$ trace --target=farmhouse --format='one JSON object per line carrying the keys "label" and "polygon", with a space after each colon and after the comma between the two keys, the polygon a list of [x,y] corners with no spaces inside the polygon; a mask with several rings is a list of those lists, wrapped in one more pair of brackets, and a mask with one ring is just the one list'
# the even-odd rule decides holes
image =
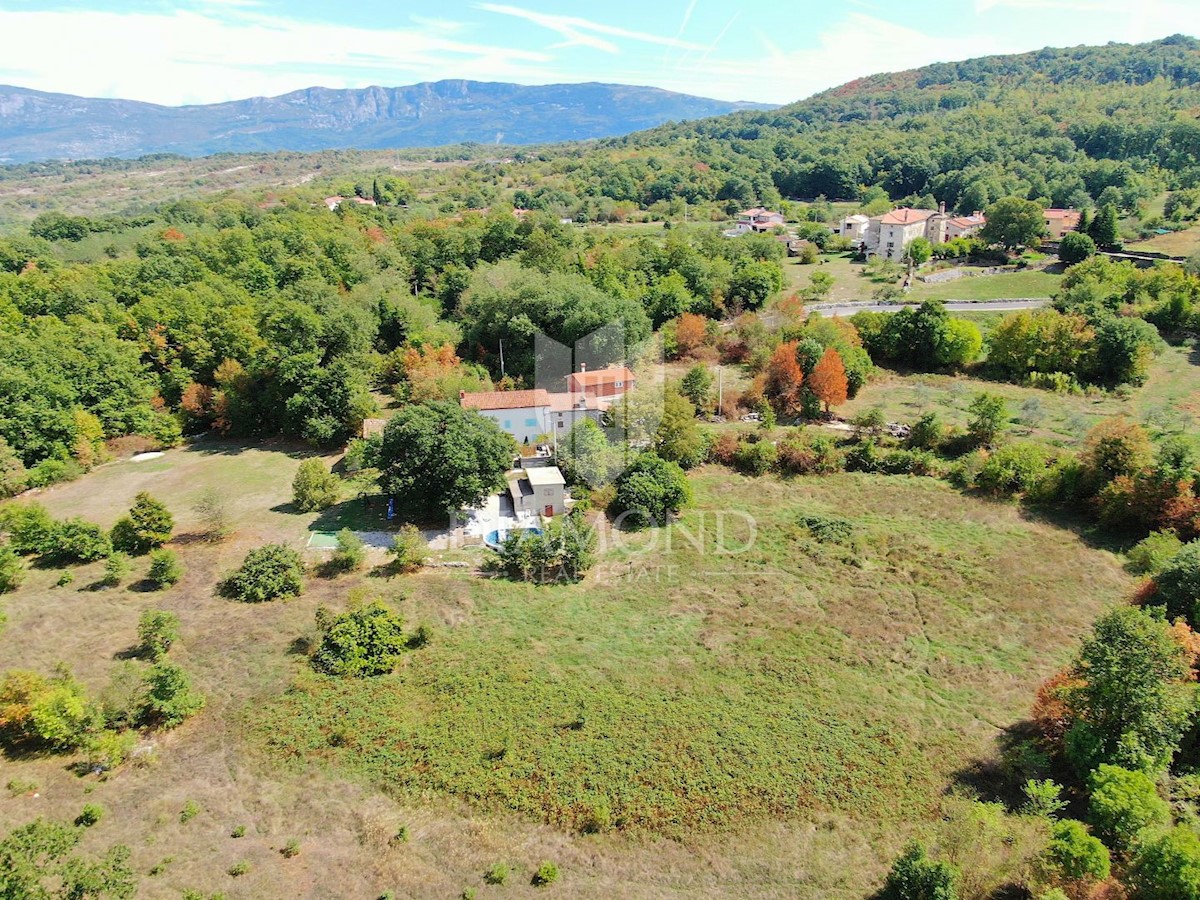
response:
{"label": "farmhouse", "polygon": [[522,444],[532,443],[555,432],[563,433],[585,417],[599,423],[603,407],[600,401],[586,393],[551,392],[543,389],[516,391],[460,392],[460,407],[477,410]]}
{"label": "farmhouse", "polygon": [[583,364],[579,371],[568,376],[568,394],[582,394],[596,401],[602,406],[607,406],[635,387],[636,379],[633,372],[625,366],[609,367],[589,372]]}
{"label": "farmhouse", "polygon": [[[902,260],[909,245],[917,238],[924,238],[933,244],[945,243],[956,238],[969,236],[979,231],[986,223],[986,217],[979,211],[967,216],[951,217],[946,213],[945,204],[941,204],[938,210],[901,207],[886,214],[869,219],[861,242],[868,255],[877,255],[896,261]],[[858,223],[851,223],[852,216],[843,221],[843,231],[847,227],[857,227]]]}
{"label": "farmhouse", "polygon": [[1080,221],[1080,211],[1075,209],[1048,208],[1043,211],[1050,240],[1059,240],[1067,233],[1077,229]]}
{"label": "farmhouse", "polygon": [[856,245],[860,245],[864,242],[871,220],[868,216],[861,214],[853,214],[842,219],[840,223],[832,229],[837,234],[845,238]]}

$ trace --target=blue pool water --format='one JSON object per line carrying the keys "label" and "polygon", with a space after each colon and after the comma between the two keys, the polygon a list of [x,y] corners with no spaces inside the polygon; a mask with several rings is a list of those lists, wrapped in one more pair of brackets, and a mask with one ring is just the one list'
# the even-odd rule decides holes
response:
{"label": "blue pool water", "polygon": [[535,527],[529,528],[505,529],[492,530],[485,535],[485,544],[494,549],[498,549],[513,531],[526,531],[536,534],[542,534],[542,529]]}

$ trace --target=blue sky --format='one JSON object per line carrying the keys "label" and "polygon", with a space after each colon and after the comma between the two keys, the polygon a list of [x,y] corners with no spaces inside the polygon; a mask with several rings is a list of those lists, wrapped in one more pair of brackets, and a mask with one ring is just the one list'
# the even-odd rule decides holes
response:
{"label": "blue sky", "polygon": [[449,78],[539,83],[597,81],[650,85],[724,99],[786,103],[863,75],[976,56],[1074,44],[1148,40],[1178,32],[1200,35],[1200,0],[907,0],[903,3],[872,0],[612,0],[586,3],[563,0],[449,0],[416,3],[403,0],[343,0],[337,4],[312,0],[194,0],[172,3],[149,0],[77,0],[69,5],[27,0],[0,0],[0,83],[92,96],[121,97],[170,104],[209,102],[285,92],[307,86],[349,87],[403,84]]}

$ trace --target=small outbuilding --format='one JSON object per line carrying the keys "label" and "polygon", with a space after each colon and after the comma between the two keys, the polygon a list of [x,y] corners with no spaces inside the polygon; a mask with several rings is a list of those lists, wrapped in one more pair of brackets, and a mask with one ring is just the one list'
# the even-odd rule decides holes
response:
{"label": "small outbuilding", "polygon": [[522,514],[549,517],[561,515],[566,512],[566,499],[565,480],[560,470],[554,465],[516,470],[508,474],[508,491],[511,498],[515,515],[520,519]]}

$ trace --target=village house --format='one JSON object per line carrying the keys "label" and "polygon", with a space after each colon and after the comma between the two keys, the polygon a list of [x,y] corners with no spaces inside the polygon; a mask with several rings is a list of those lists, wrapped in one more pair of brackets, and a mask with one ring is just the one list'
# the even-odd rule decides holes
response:
{"label": "village house", "polygon": [[848,240],[856,246],[861,245],[865,240],[866,233],[871,221],[868,216],[861,214],[854,214],[845,217],[832,229],[835,233]]}
{"label": "village house", "polygon": [[568,394],[582,394],[595,400],[604,408],[635,387],[636,379],[632,371],[625,366],[609,367],[589,372],[585,365],[581,365],[580,371],[569,375],[567,380]]}
{"label": "village house", "polygon": [[603,407],[596,398],[586,393],[551,392],[544,389],[460,393],[460,406],[467,409],[475,409],[522,444],[530,444],[558,433],[564,433],[584,418],[589,418],[599,424]]}
{"label": "village house", "polygon": [[[909,245],[917,238],[924,238],[932,244],[941,244],[959,237],[966,237],[977,233],[987,222],[982,212],[975,212],[968,216],[951,217],[947,214],[944,202],[937,210],[902,207],[880,216],[870,218],[862,240],[863,247],[868,256],[880,256],[895,261],[903,260]],[[849,216],[842,224],[848,224]]]}
{"label": "village house", "polygon": [[1080,220],[1080,211],[1075,209],[1048,208],[1044,210],[1044,216],[1050,240],[1059,240],[1069,232],[1077,230]]}
{"label": "village house", "polygon": [[786,225],[786,218],[781,213],[759,207],[747,210],[740,213],[734,227],[723,232],[726,237],[735,237],[750,233],[763,233],[768,232],[777,227],[782,227]]}

